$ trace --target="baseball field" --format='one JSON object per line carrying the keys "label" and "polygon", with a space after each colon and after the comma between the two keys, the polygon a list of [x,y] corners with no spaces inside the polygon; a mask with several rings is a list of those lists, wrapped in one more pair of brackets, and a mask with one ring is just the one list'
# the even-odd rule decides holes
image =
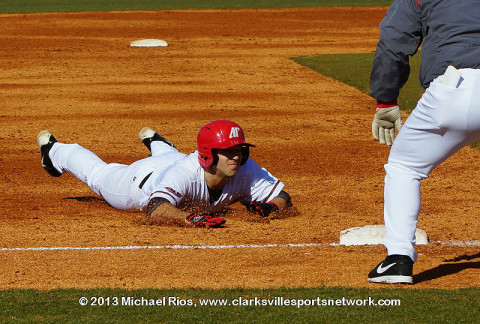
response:
{"label": "baseball field", "polygon": [[[390,322],[477,322],[480,315],[480,249],[478,149],[466,147],[435,170],[422,186],[422,206],[418,227],[426,231],[431,242],[417,247],[419,259],[414,268],[414,285],[393,287],[367,283],[367,273],[386,255],[383,245],[339,246],[339,232],[350,227],[383,224],[383,178],[389,147],[375,143],[370,133],[374,102],[362,87],[321,71],[343,70],[344,76],[365,85],[365,73],[356,72],[355,55],[363,60],[374,52],[379,33],[378,27],[390,1],[217,1],[208,2],[182,1],[111,1],[79,1],[67,4],[63,1],[5,1],[0,5],[1,151],[0,322],[83,322],[162,322]],[[248,142],[256,144],[250,156],[284,182],[301,214],[285,219],[260,220],[247,213],[242,205],[233,205],[227,216],[226,228],[206,229],[145,225],[143,213],[114,210],[69,173],[53,179],[42,168],[35,137],[41,129],[49,129],[60,142],[77,143],[93,151],[106,161],[129,164],[149,154],[136,135],[143,126],[151,126],[187,154],[196,149],[196,134],[201,126],[215,119],[230,119],[242,125]],[[165,47],[131,48],[130,42],[140,39],[163,39],[169,44]],[[338,55],[340,61],[315,61],[326,55]]]}

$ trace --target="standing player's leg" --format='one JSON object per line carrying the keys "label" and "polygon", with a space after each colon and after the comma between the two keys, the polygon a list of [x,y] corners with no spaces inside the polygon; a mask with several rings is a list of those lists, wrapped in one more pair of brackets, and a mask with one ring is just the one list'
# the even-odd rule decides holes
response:
{"label": "standing player's leg", "polygon": [[431,171],[461,148],[468,144],[468,133],[464,131],[451,130],[441,131],[416,127],[414,122],[425,122],[419,120],[416,114],[412,113],[398,137],[395,141],[389,156],[388,162],[385,166],[386,173],[384,195],[384,215],[387,231],[384,241],[389,255],[405,255],[416,261],[417,255],[414,249],[415,241],[415,233],[420,207],[420,181],[428,177]]}
{"label": "standing player's leg", "polygon": [[[420,181],[428,176],[433,169],[461,148],[476,140],[480,139],[480,114],[475,113],[480,109],[480,100],[473,95],[480,90],[480,73],[472,73],[465,71],[464,82],[458,89],[439,86],[437,79],[426,92],[402,128],[392,147],[388,161],[385,167],[387,173],[385,179],[385,200],[384,215],[387,232],[383,241],[390,255],[369,274],[369,281],[388,283],[412,283],[412,264],[418,258],[414,248],[415,242],[415,233],[420,207]],[[443,125],[445,120],[450,123],[447,128]]]}

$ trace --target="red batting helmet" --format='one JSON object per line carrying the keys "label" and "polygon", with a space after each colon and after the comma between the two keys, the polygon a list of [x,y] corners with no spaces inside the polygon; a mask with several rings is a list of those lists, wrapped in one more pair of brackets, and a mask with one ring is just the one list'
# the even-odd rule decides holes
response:
{"label": "red batting helmet", "polygon": [[255,146],[246,142],[243,131],[239,125],[234,122],[227,120],[217,120],[207,124],[200,129],[197,138],[198,159],[201,166],[208,167],[217,163],[218,156],[214,150],[217,149],[226,149],[238,145],[242,145],[242,160],[240,164],[243,165],[247,160],[249,156],[249,146]]}

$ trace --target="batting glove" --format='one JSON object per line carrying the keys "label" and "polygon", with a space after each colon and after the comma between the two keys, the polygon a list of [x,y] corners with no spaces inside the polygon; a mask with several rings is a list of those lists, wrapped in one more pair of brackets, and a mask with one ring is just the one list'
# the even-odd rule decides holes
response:
{"label": "batting glove", "polygon": [[402,126],[402,120],[399,107],[396,103],[396,101],[388,103],[377,103],[377,105],[374,117],[372,124],[372,134],[375,140],[379,140],[380,144],[392,145],[395,138],[395,129],[398,133]]}
{"label": "batting glove", "polygon": [[270,214],[279,210],[279,208],[276,204],[272,202],[266,203],[258,203],[252,202],[247,205],[246,206],[247,211],[259,214],[262,217],[266,217],[270,215]]}
{"label": "batting glove", "polygon": [[196,213],[192,213],[187,216],[185,220],[187,224],[193,225],[195,227],[220,227],[227,222],[224,218],[213,217],[209,215],[200,215]]}

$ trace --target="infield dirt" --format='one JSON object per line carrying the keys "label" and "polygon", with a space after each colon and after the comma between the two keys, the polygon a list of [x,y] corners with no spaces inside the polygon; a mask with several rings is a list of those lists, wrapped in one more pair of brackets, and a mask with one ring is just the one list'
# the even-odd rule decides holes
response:
{"label": "infield dirt", "polygon": [[[330,286],[385,287],[367,283],[366,275],[386,254],[383,246],[337,247],[340,230],[356,226],[382,224],[384,166],[390,149],[373,141],[370,132],[374,100],[353,88],[294,63],[290,56],[374,52],[379,31],[377,27],[387,8],[304,8],[269,10],[207,10],[140,12],[15,14],[0,15],[0,54],[2,102],[0,139],[2,163],[0,240],[0,288],[80,288],[103,287],[140,288],[200,287],[205,288]],[[61,142],[78,143],[96,153],[107,162],[130,163],[149,154],[137,137],[140,128],[151,125],[186,154],[194,150],[197,131],[203,124],[216,119],[231,119],[243,126],[248,141],[257,145],[250,156],[283,181],[301,214],[296,217],[260,222],[247,215],[242,206],[235,205],[226,217],[228,227],[221,229],[199,229],[143,225],[143,214],[115,210],[93,194],[88,187],[69,174],[54,179],[42,170],[35,138],[38,131],[48,128]],[[431,242],[470,241],[480,238],[478,186],[480,182],[479,150],[465,148],[437,169],[423,184],[423,203],[418,226],[428,232]],[[416,288],[451,288],[479,286],[480,255],[478,246],[460,247],[431,243],[417,248],[420,257],[414,268]],[[315,243],[319,246],[262,248],[196,249],[13,251],[4,248],[50,247],[263,245]],[[165,39],[170,46],[159,48],[130,48],[130,42],[144,38]]]}

